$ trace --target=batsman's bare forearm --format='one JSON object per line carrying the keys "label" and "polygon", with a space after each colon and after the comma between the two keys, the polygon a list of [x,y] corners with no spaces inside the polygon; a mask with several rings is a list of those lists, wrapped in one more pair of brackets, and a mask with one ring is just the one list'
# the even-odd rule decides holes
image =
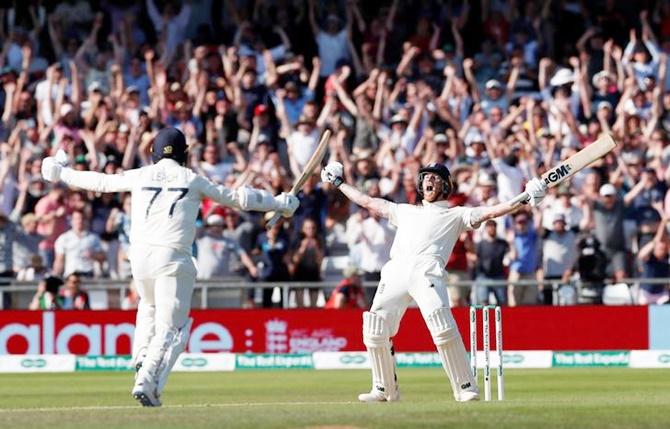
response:
{"label": "batsman's bare forearm", "polygon": [[342,182],[338,189],[353,202],[358,205],[376,213],[383,217],[388,218],[390,211],[390,202],[384,199],[371,197],[352,186]]}
{"label": "batsman's bare forearm", "polygon": [[516,211],[521,207],[517,202],[509,201],[507,202],[499,203],[492,206],[480,206],[473,209],[471,216],[471,223],[473,228],[477,228],[484,222]]}

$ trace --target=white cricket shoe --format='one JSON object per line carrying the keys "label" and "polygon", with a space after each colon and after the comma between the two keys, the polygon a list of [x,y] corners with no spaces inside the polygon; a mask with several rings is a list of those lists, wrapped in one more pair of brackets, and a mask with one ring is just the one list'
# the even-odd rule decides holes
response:
{"label": "white cricket shoe", "polygon": [[156,387],[155,383],[147,380],[137,380],[134,386],[132,391],[132,395],[142,406],[147,407],[159,407],[162,405]]}
{"label": "white cricket shoe", "polygon": [[386,402],[387,400],[385,396],[382,393],[375,390],[372,390],[371,392],[359,394],[358,397],[359,401],[364,402]]}
{"label": "white cricket shoe", "polygon": [[463,391],[456,397],[456,401],[460,402],[477,401],[479,400],[479,393],[476,391]]}
{"label": "white cricket shoe", "polygon": [[364,402],[389,402],[401,400],[400,399],[399,391],[396,388],[396,392],[388,398],[382,392],[377,389],[373,389],[369,392],[360,394],[358,396],[359,401]]}

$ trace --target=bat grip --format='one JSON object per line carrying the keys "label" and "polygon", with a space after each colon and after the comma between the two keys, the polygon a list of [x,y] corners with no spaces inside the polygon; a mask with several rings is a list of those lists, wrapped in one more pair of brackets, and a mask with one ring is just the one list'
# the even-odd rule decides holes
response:
{"label": "bat grip", "polygon": [[514,198],[509,202],[511,206],[515,207],[527,201],[530,197],[528,193],[526,192],[522,192]]}

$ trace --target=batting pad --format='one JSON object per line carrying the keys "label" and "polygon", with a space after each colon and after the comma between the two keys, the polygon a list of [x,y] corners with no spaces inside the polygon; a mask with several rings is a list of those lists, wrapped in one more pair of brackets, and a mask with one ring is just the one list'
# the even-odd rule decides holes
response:
{"label": "batting pad", "polygon": [[133,361],[133,367],[136,367],[142,363],[147,354],[147,350],[151,339],[155,334],[155,307],[145,302],[146,300],[143,299],[139,301],[136,317],[136,326],[133,341],[132,353]]}
{"label": "batting pad", "polygon": [[461,392],[478,392],[476,381],[473,376],[468,362],[465,348],[461,337],[450,309],[442,307],[437,309],[426,318],[426,322],[430,331],[444,369],[448,376],[456,400],[460,400],[461,396]]}
{"label": "batting pad", "polygon": [[397,383],[395,371],[395,361],[391,352],[391,345],[389,335],[388,326],[384,318],[372,312],[363,312],[363,337],[364,343],[368,351],[371,363],[373,383],[373,390],[383,394],[387,401],[398,400],[398,395]]}
{"label": "batting pad", "polygon": [[157,385],[157,390],[160,394],[165,386],[170,371],[176,362],[179,355],[185,350],[187,346],[193,319],[189,318],[184,326],[178,329],[171,329],[168,334],[166,350],[160,361],[156,371]]}

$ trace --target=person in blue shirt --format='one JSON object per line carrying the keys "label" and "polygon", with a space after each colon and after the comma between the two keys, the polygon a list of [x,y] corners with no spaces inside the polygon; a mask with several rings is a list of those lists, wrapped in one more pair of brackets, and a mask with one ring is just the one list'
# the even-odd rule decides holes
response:
{"label": "person in blue shirt", "polygon": [[[283,222],[279,221],[273,227],[259,235],[256,242],[256,247],[252,253],[259,256],[259,260],[258,280],[265,282],[275,282],[288,281],[290,277],[288,266],[290,245],[289,240],[283,229]],[[265,308],[273,306],[272,296],[273,292],[273,288],[264,288],[263,293],[262,304]],[[277,305],[281,307],[281,301]]]}
{"label": "person in blue shirt", "polygon": [[[637,256],[640,266],[642,278],[666,278],[670,277],[670,243],[666,231],[666,226],[669,219],[665,214],[659,224],[654,238],[642,247]],[[661,284],[640,282],[638,297],[638,304],[643,305],[655,304],[659,305],[667,303],[670,299],[668,284]]]}
{"label": "person in blue shirt", "polygon": [[294,231],[299,232],[305,220],[310,219],[316,223],[318,232],[323,232],[325,229],[325,221],[327,213],[327,196],[323,189],[318,184],[318,176],[314,175],[306,182],[303,188],[297,195],[300,205],[294,216],[293,223]]}
{"label": "person in blue shirt", "polygon": [[538,296],[538,291],[536,287],[524,285],[514,285],[513,283],[520,280],[536,280],[536,273],[539,267],[538,238],[535,226],[531,224],[531,220],[529,214],[525,212],[519,212],[514,216],[513,233],[513,237],[510,244],[514,257],[510,265],[508,299],[510,306],[523,305],[532,305],[537,304]]}

